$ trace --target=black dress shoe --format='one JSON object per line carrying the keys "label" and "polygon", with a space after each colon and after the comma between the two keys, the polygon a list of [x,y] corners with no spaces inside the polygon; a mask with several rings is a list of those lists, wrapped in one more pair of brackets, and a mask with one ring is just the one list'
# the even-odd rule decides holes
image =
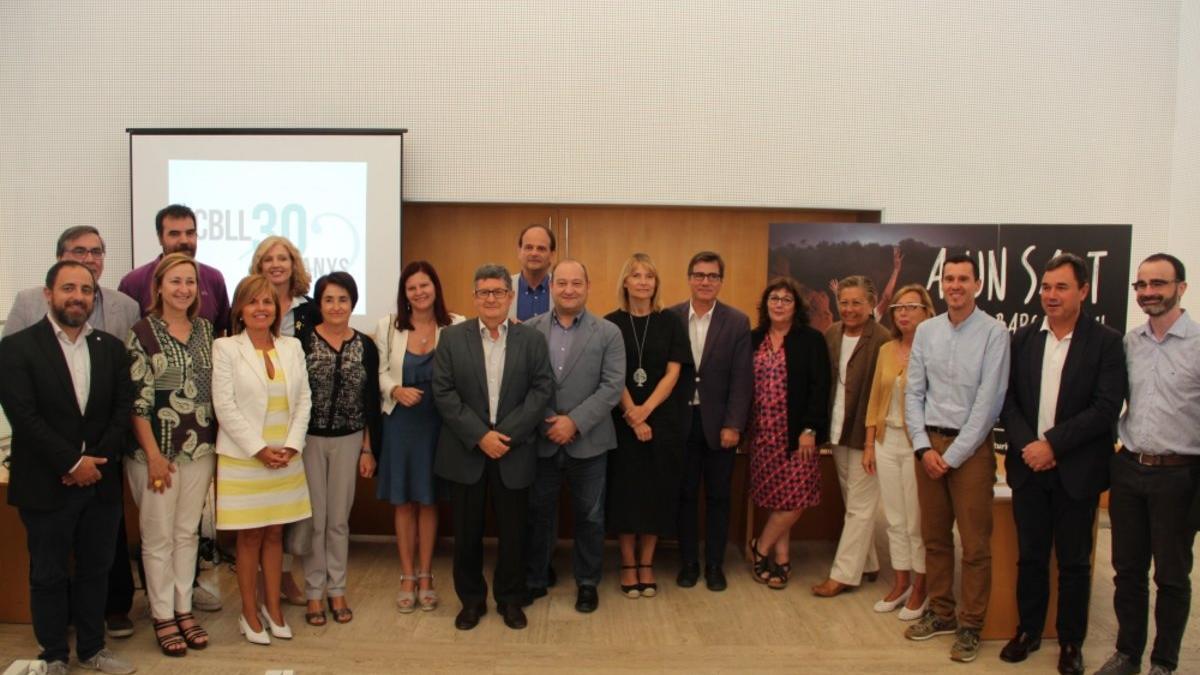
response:
{"label": "black dress shoe", "polygon": [[706,587],[711,591],[724,591],[727,587],[727,581],[721,566],[717,565],[706,566],[705,573]]}
{"label": "black dress shoe", "polygon": [[1041,642],[1040,638],[1035,638],[1024,632],[1022,632],[1010,640],[1002,649],[1000,653],[1000,659],[1006,662],[1015,663],[1023,661],[1027,658],[1029,654],[1036,651],[1040,648]]}
{"label": "black dress shoe", "polygon": [[522,608],[514,604],[498,604],[497,608],[498,612],[502,615],[505,625],[511,629],[518,630],[526,628],[527,624],[527,620]]}
{"label": "black dress shoe", "polygon": [[557,583],[558,580],[557,575],[552,565],[549,565],[547,569],[547,587],[554,587]]}
{"label": "black dress shoe", "polygon": [[533,604],[534,601],[547,595],[549,591],[545,588],[533,587],[528,587],[526,598],[522,603],[522,607],[527,607]]}
{"label": "black dress shoe", "polygon": [[1057,668],[1059,673],[1063,675],[1083,675],[1084,671],[1084,664],[1080,646],[1072,644],[1064,644],[1060,646],[1060,654]]}
{"label": "black dress shoe", "polygon": [[690,563],[684,563],[681,568],[676,579],[677,583],[680,587],[689,588],[694,587],[698,581],[700,572],[699,562],[692,562]]}
{"label": "black dress shoe", "polygon": [[587,585],[578,586],[577,599],[575,606],[576,611],[583,613],[590,613],[595,611],[598,607],[599,600],[597,590],[595,586]]}
{"label": "black dress shoe", "polygon": [[464,606],[457,615],[455,621],[455,627],[459,630],[471,630],[477,626],[481,617],[487,613],[487,607],[485,603],[481,603],[473,606]]}

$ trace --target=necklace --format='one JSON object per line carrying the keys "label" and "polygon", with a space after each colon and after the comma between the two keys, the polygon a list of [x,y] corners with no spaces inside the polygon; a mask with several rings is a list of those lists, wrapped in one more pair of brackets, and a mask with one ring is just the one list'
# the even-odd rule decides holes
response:
{"label": "necklace", "polygon": [[642,366],[643,354],[644,347],[648,333],[650,321],[650,315],[646,316],[646,324],[640,341],[638,340],[637,333],[632,314],[629,314],[630,321],[638,357],[638,367],[633,373],[632,378],[638,388],[643,388],[648,379],[647,373]]}

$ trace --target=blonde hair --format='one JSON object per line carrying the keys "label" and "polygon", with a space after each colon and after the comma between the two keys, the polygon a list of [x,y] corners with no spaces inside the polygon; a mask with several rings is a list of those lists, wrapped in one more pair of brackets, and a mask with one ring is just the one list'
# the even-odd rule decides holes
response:
{"label": "blonde hair", "polygon": [[201,297],[199,282],[199,269],[194,259],[188,255],[180,252],[164,255],[154,269],[151,287],[152,304],[150,313],[161,318],[164,304],[160,291],[166,273],[175,267],[186,264],[192,266],[197,283],[195,296],[187,311],[188,320],[194,320],[200,311]]}
{"label": "blonde hair", "polygon": [[[924,307],[926,315],[925,319],[932,318],[935,314],[934,307],[931,297],[925,287],[921,284],[913,283],[904,286],[897,290],[892,296],[894,304],[898,303],[900,298],[906,294],[911,292],[919,294],[920,302]],[[896,325],[895,316],[895,309],[889,307],[888,312],[890,323],[890,332],[893,338],[897,340],[902,339],[902,335],[899,329]]]}
{"label": "blonde hair", "polygon": [[241,280],[236,287],[230,312],[230,327],[231,335],[236,335],[244,331],[245,325],[242,316],[245,307],[261,294],[268,293],[274,303],[275,311],[275,317],[271,327],[271,334],[277,338],[280,334],[281,313],[278,295],[273,286],[267,278],[260,274],[251,274]]}
{"label": "blonde hair", "polygon": [[651,300],[651,311],[658,311],[662,309],[660,301],[660,277],[656,267],[648,254],[638,252],[631,255],[624,264],[619,277],[617,291],[619,307],[629,313],[630,307],[628,291],[625,287],[625,283],[635,270],[635,266],[640,266],[653,275],[655,280],[654,291]]}
{"label": "blonde hair", "polygon": [[250,275],[263,274],[261,267],[264,256],[276,245],[282,245],[288,253],[292,264],[292,272],[289,291],[290,297],[306,296],[312,283],[312,279],[304,264],[300,252],[290,240],[282,236],[272,235],[264,239],[255,250],[249,270]]}
{"label": "blonde hair", "polygon": [[842,291],[851,288],[861,288],[868,299],[868,302],[873,306],[877,301],[877,296],[873,282],[868,277],[861,275],[852,275],[844,278],[839,281],[837,287],[837,294],[839,299]]}

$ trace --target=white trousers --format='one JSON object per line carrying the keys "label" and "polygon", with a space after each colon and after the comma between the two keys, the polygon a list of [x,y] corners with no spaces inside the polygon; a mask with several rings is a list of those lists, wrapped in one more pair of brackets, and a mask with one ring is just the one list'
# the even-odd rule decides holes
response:
{"label": "white trousers", "polygon": [[879,502],[879,483],[876,478],[865,471],[862,466],[863,451],[835,444],[832,450],[842,495],[845,505],[845,514],[843,528],[829,578],[846,585],[859,586],[863,572],[876,572],[879,568],[874,542],[875,520]]}
{"label": "white trousers", "polygon": [[320,600],[325,593],[330,597],[345,596],[349,537],[348,521],[353,503],[358,472],[358,462],[363,440],[363,431],[335,438],[307,435],[303,457],[312,509],[312,551],[302,559],[307,600]]}
{"label": "white trousers", "polygon": [[171,476],[171,486],[159,494],[148,487],[148,466],[127,457],[123,463],[134,500],[138,507],[145,581],[151,612],[156,620],[172,619],[174,614],[192,612],[192,593],[199,539],[198,530],[202,511],[215,468],[216,456],[211,454],[196,460],[176,464],[176,470]]}
{"label": "white trousers", "polygon": [[920,527],[920,516],[915,471],[921,470],[916,464],[912,448],[906,437],[904,428],[888,428],[882,441],[876,444],[876,461],[879,489],[888,526],[887,531],[892,567],[898,571],[910,571],[920,574],[925,574],[925,550]]}

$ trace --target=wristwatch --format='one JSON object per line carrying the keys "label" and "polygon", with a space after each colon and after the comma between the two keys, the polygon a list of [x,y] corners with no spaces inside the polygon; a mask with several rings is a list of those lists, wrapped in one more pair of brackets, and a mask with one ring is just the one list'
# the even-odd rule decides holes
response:
{"label": "wristwatch", "polygon": [[920,448],[915,450],[914,453],[917,461],[921,461],[924,453],[930,450],[930,447]]}

